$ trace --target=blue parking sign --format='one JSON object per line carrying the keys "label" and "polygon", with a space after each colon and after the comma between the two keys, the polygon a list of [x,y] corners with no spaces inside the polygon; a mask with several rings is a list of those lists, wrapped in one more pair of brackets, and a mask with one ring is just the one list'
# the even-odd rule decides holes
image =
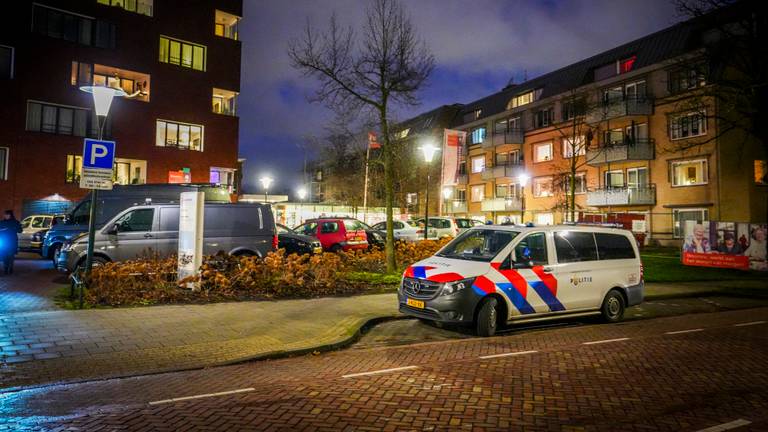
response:
{"label": "blue parking sign", "polygon": [[82,160],[83,168],[88,168],[107,169],[111,171],[113,169],[115,154],[115,141],[109,141],[90,139],[85,139],[84,143],[83,158]]}

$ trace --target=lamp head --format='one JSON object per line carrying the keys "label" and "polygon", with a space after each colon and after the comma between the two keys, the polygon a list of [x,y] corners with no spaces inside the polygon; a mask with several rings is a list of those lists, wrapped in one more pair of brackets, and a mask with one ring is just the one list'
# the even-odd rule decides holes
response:
{"label": "lamp head", "polygon": [[435,146],[430,142],[428,142],[421,146],[421,149],[423,153],[425,163],[430,163],[434,157],[435,153],[440,150],[439,149],[439,148]]}
{"label": "lamp head", "polygon": [[522,186],[520,187],[525,187],[530,179],[530,176],[526,174],[520,174],[518,177],[518,183]]}
{"label": "lamp head", "polygon": [[108,113],[114,97],[122,97],[128,95],[121,89],[116,87],[94,86],[82,86],[79,90],[92,94],[95,110],[97,116],[106,116]]}
{"label": "lamp head", "polygon": [[302,187],[297,190],[297,194],[301,201],[305,199],[307,195],[307,191],[306,188]]}
{"label": "lamp head", "polygon": [[274,180],[270,177],[268,176],[264,176],[259,179],[259,180],[264,188],[267,189],[269,188],[273,181]]}
{"label": "lamp head", "polygon": [[453,194],[453,189],[448,187],[444,187],[442,191],[443,196],[446,200],[451,198]]}

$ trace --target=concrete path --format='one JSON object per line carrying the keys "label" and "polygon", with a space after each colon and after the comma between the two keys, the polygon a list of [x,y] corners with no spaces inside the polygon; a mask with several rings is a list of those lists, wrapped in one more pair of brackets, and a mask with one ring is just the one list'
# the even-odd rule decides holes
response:
{"label": "concrete path", "polygon": [[397,315],[397,303],[395,293],[354,297],[214,304],[72,311],[67,310],[4,314],[0,316],[0,389],[99,378],[141,374],[221,365],[251,358],[329,346],[349,341],[369,319]]}
{"label": "concrete path", "polygon": [[16,259],[14,274],[9,276],[0,274],[0,314],[57,309],[52,298],[61,287],[68,286],[68,281],[65,275],[55,270],[50,260],[41,259],[39,255],[27,253],[20,253]]}

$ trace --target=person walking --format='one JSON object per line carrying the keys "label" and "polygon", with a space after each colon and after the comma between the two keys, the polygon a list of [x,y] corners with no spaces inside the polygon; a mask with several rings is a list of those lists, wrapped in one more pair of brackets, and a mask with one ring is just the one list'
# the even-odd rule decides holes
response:
{"label": "person walking", "polygon": [[9,275],[13,273],[14,259],[18,249],[18,234],[22,232],[22,227],[18,220],[14,216],[13,210],[6,210],[2,221],[0,221],[0,256],[3,266],[4,274]]}

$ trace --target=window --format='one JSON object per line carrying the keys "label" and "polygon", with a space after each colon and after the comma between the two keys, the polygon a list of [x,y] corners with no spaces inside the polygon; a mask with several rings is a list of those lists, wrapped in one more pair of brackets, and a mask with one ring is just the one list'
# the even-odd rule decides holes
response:
{"label": "window", "polygon": [[481,173],[485,168],[485,156],[477,156],[471,158],[471,161],[472,173]]}
{"label": "window", "polygon": [[210,167],[210,183],[218,185],[226,186],[230,187],[234,185],[234,178],[235,170],[226,168]]}
{"label": "window", "polygon": [[[44,132],[65,135],[70,135],[83,137],[87,136],[92,137],[98,136],[98,122],[95,113],[87,109],[33,101],[28,101],[27,105],[26,126],[26,131]],[[104,136],[107,137],[111,136],[111,121],[108,117],[104,128]]]}
{"label": "window", "polygon": [[598,67],[593,70],[594,77],[594,81],[600,81],[614,76],[632,71],[637,58],[635,54],[633,56]]}
{"label": "window", "polygon": [[702,64],[694,64],[689,67],[676,69],[669,72],[668,77],[668,90],[672,93],[677,93],[697,88],[706,85],[706,77],[704,71],[705,66]]}
{"label": "window", "polygon": [[482,110],[480,109],[475,109],[463,115],[463,121],[464,123],[468,123],[476,120],[480,118],[482,114]]}
{"label": "window", "polygon": [[601,260],[628,259],[632,259],[636,258],[635,252],[630,240],[628,237],[622,235],[602,233],[594,233],[595,239],[597,246],[599,258]]}
{"label": "window", "polygon": [[495,158],[495,166],[514,165],[520,163],[520,154],[518,150],[513,151],[496,153]]}
{"label": "window", "polygon": [[490,230],[469,230],[463,232],[440,251],[437,256],[456,259],[463,259],[467,260],[489,262],[505,248],[519,233],[514,231]]}
{"label": "window", "polygon": [[466,201],[466,189],[456,189],[455,191],[455,195],[454,199],[457,201],[464,202]]}
{"label": "window", "polygon": [[648,187],[649,183],[648,169],[645,167],[640,167],[636,168],[627,168],[627,186],[630,188],[644,188]]}
{"label": "window", "polygon": [[411,128],[406,128],[396,133],[395,136],[399,139],[405,139],[409,135],[410,129]]}
{"label": "window", "polygon": [[674,238],[680,238],[684,237],[685,221],[693,221],[700,223],[708,220],[708,209],[696,208],[694,209],[673,209],[673,234]]}
{"label": "window", "polygon": [[115,28],[114,24],[84,16],[48,7],[35,3],[33,6],[32,31],[39,34],[58,39],[65,40],[83,45],[91,45],[101,48],[115,48]]}
{"label": "window", "polygon": [[[113,183],[121,185],[138,184],[142,184],[146,183],[146,168],[147,162],[144,160],[139,160],[116,158],[114,163],[113,172]],[[65,183],[79,183],[82,172],[82,155],[67,155],[65,179]]]}
{"label": "window", "polygon": [[9,148],[5,147],[0,147],[0,180],[8,180],[9,155]]}
{"label": "window", "polygon": [[494,124],[494,133],[499,134],[503,134],[503,133],[522,129],[521,124],[521,117],[519,116],[497,120]]}
{"label": "window", "polygon": [[562,139],[562,149],[564,158],[572,158],[574,155],[579,156],[586,154],[586,141],[584,136],[571,137],[567,137]]}
{"label": "window", "polygon": [[[575,194],[581,194],[586,193],[586,173],[580,172],[573,177],[575,181]],[[571,175],[565,175],[562,182],[565,192],[569,194],[571,190],[570,187]]]}
{"label": "window", "polygon": [[530,91],[516,96],[512,98],[508,105],[508,109],[512,109],[521,106],[532,103],[535,100],[537,100],[541,93],[541,89],[539,89],[534,91]]}
{"label": "window", "polygon": [[471,196],[471,201],[474,202],[480,202],[484,200],[485,196],[485,185],[473,185],[470,190]]}
{"label": "window", "polygon": [[309,236],[316,236],[317,224],[316,222],[309,222],[307,223],[302,225],[296,228],[295,229],[296,232]]}
{"label": "window", "polygon": [[14,76],[14,49],[11,47],[0,45],[0,79],[12,79]]}
{"label": "window", "polygon": [[760,185],[768,185],[768,161],[764,160],[754,160],[754,178],[755,184]]}
{"label": "window", "polygon": [[82,156],[78,155],[67,155],[66,168],[65,183],[79,183],[82,172]]}
{"label": "window", "polygon": [[533,156],[534,162],[542,162],[552,160],[553,157],[552,144],[551,142],[540,143],[534,144],[533,149],[534,154]]}
{"label": "window", "polygon": [[[215,88],[213,88],[212,105],[212,109],[213,113],[236,116],[236,110],[238,93],[231,91]],[[405,131],[407,136],[408,128]]]}
{"label": "window", "polygon": [[125,10],[143,15],[149,16],[153,16],[153,0],[97,0],[97,3],[119,7]]}
{"label": "window", "polygon": [[409,207],[418,205],[418,193],[406,193],[405,197],[407,206],[409,206]]}
{"label": "window", "polygon": [[604,172],[605,186],[608,188],[622,188],[625,186],[624,177],[624,172],[621,170],[615,170],[611,171]]}
{"label": "window", "polygon": [[527,236],[523,239],[515,246],[513,259],[517,262],[530,262],[534,265],[546,265],[549,263],[547,249],[545,233],[534,233]]}
{"label": "window", "polygon": [[672,186],[687,186],[708,184],[707,159],[700,159],[696,160],[671,162],[672,178]]}
{"label": "window", "polygon": [[497,198],[504,198],[517,197],[521,196],[521,189],[519,184],[513,183],[508,184],[497,184],[495,188]]}
{"label": "window", "polygon": [[203,151],[203,135],[204,129],[202,125],[189,124],[162,120],[157,120],[156,125],[156,146],[165,147],[177,147],[181,149],[186,149],[198,151]]}
{"label": "window", "polygon": [[149,102],[149,91],[150,75],[138,72],[131,71],[98,64],[93,64],[73,61],[71,65],[71,85],[76,86],[80,86],[91,85],[116,87],[120,88],[129,95],[131,95],[130,100],[140,100],[145,102]]}
{"label": "window", "polygon": [[628,58],[620,61],[619,64],[619,74],[623,74],[629,72],[633,69],[633,66],[637,58],[636,56],[632,56]]}
{"label": "window", "polygon": [[486,128],[484,127],[478,127],[471,130],[471,140],[470,144],[481,144],[484,140],[486,136]]}
{"label": "window", "polygon": [[546,197],[553,196],[553,181],[552,177],[548,176],[546,177],[540,177],[534,178],[532,183],[533,189],[533,197]]}
{"label": "window", "polygon": [[557,259],[559,263],[594,261],[598,259],[598,255],[595,240],[591,232],[569,231],[557,231],[554,236]]}
{"label": "window", "polygon": [[159,58],[159,62],[172,64],[183,67],[201,71],[206,71],[206,47],[204,46],[170,38],[165,36],[160,36]]}
{"label": "window", "polygon": [[152,231],[154,213],[154,209],[138,209],[129,212],[120,217],[115,223],[115,226],[118,230],[118,232],[141,232]]}
{"label": "window", "polygon": [[536,213],[535,216],[535,224],[538,225],[553,225],[554,223],[554,218],[552,213]]}
{"label": "window", "polygon": [[571,120],[576,117],[585,115],[586,103],[584,99],[578,98],[580,99],[573,99],[567,100],[562,102],[561,107],[562,120],[565,121]]}
{"label": "window", "polygon": [[541,128],[546,127],[554,123],[554,107],[549,107],[536,111],[534,114],[534,128]]}
{"label": "window", "polygon": [[696,111],[683,114],[675,115],[669,117],[669,133],[671,139],[681,139],[705,135],[707,130],[706,125],[706,111]]}
{"label": "window", "polygon": [[322,222],[320,230],[320,233],[325,234],[335,233],[339,231],[339,224],[336,222]]}

